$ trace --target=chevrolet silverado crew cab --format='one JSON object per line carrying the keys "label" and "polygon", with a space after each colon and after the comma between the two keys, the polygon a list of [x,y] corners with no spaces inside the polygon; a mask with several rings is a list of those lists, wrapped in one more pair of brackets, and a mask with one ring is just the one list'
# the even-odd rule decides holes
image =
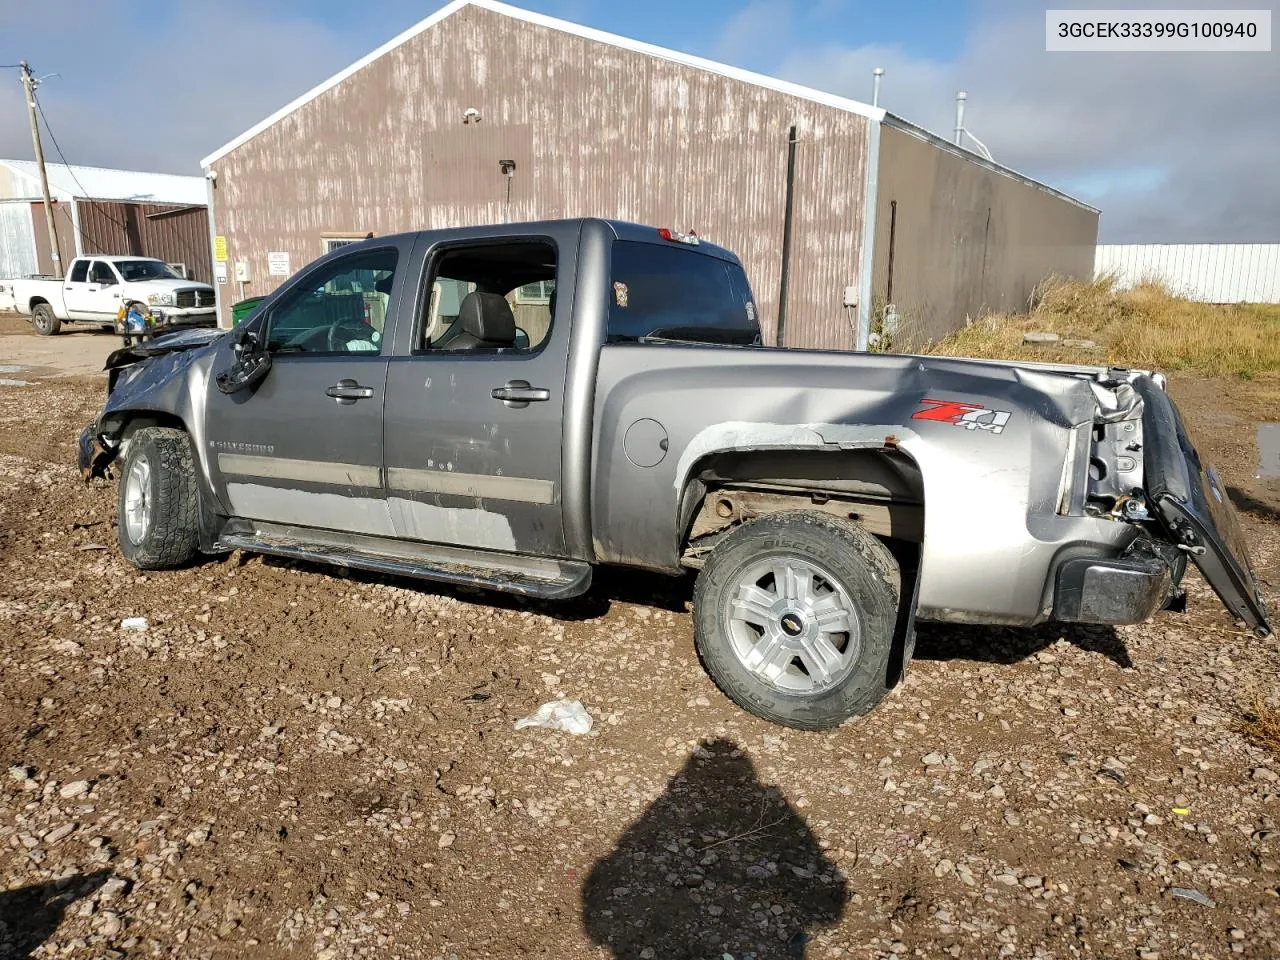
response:
{"label": "chevrolet silverado crew cab", "polygon": [[869,710],[902,675],[912,654],[915,618],[960,623],[1029,625],[1049,620],[1118,624],[1136,622],[1183,601],[1179,583],[1191,558],[1234,616],[1264,635],[1270,627],[1232,506],[1215,471],[1202,462],[1159,375],[1131,370],[761,347],[756,306],[742,266],[730,251],[671,230],[589,219],[410,233],[346,245],[301,270],[233,331],[182,331],[111,355],[106,407],[81,436],[81,468],[99,476],[119,457],[118,538],[123,555],[139,569],[175,568],[199,557],[239,549],[552,598],[582,594],[599,564],[698,574],[693,594],[695,646],[715,682],[743,708],[784,725],[822,729]]}
{"label": "chevrolet silverado crew cab", "polygon": [[135,306],[141,312],[150,314],[157,326],[216,326],[215,295],[213,286],[184,279],[163,261],[149,258],[114,256],[78,257],[70,263],[65,279],[32,277],[7,281],[17,311],[31,317],[36,332],[45,336],[57,334],[63,322],[84,322],[110,326],[120,332],[117,321],[120,308]]}

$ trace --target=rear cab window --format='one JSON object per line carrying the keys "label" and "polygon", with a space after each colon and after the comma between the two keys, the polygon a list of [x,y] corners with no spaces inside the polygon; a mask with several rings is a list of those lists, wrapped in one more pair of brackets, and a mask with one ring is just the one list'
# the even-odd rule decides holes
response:
{"label": "rear cab window", "polygon": [[612,244],[610,304],[607,343],[622,343],[661,340],[727,345],[749,345],[761,342],[758,314],[745,273],[739,264],[702,252],[691,246],[618,240]]}

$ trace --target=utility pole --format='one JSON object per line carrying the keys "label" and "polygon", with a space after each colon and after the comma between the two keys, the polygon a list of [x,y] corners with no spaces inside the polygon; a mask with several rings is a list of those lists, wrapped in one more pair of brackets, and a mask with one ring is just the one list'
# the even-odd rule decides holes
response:
{"label": "utility pole", "polygon": [[50,192],[39,130],[34,89],[38,83],[32,76],[29,64],[25,60],[20,62],[21,80],[25,93],[29,114],[35,157],[40,177],[44,201],[44,206],[51,251],[54,274],[61,278],[64,274],[61,261],[59,246]]}

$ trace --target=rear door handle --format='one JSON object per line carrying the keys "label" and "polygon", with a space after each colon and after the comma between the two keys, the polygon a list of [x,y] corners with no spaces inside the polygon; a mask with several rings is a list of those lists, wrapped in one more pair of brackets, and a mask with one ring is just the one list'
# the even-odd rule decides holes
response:
{"label": "rear door handle", "polygon": [[526,407],[530,401],[546,401],[550,399],[550,390],[546,388],[533,387],[526,380],[512,380],[502,387],[493,388],[491,394],[494,399],[502,400],[508,407]]}
{"label": "rear door handle", "polygon": [[372,388],[359,385],[357,381],[345,377],[337,383],[327,388],[325,392],[327,396],[335,399],[339,404],[348,405],[355,403],[359,399],[371,398],[374,392]]}

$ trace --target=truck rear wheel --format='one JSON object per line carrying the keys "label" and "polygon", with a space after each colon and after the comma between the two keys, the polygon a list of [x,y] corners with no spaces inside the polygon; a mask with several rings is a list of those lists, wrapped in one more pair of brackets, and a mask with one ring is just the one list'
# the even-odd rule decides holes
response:
{"label": "truck rear wheel", "polygon": [[137,431],[129,440],[118,489],[118,538],[122,555],[138,569],[169,569],[183,566],[195,559],[199,552],[197,483],[191,441],[185,432],[173,428],[147,427]]}
{"label": "truck rear wheel", "polygon": [[60,330],[61,322],[56,316],[51,306],[46,303],[40,303],[35,306],[32,312],[32,322],[37,333],[42,336],[49,336],[56,335]]}
{"label": "truck rear wheel", "polygon": [[807,730],[827,729],[869,711],[885,696],[900,593],[898,564],[884,545],[852,521],[826,515],[794,512],[766,516],[739,527],[714,549],[697,579],[694,602],[695,645],[710,675],[725,694],[749,712],[782,725]]}

